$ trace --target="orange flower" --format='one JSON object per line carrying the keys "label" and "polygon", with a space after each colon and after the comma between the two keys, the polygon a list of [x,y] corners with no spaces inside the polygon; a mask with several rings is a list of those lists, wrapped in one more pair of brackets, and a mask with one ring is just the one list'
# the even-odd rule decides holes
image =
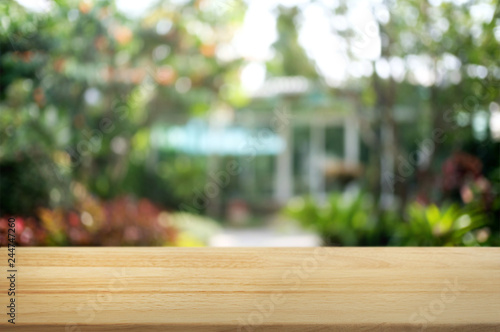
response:
{"label": "orange flower", "polygon": [[119,44],[123,45],[129,43],[132,39],[133,35],[132,31],[128,28],[124,26],[119,26],[114,29],[113,33],[114,37]]}
{"label": "orange flower", "polygon": [[30,62],[33,56],[33,52],[31,51],[27,51],[23,52],[15,51],[14,53],[16,60],[20,60],[26,63]]}
{"label": "orange flower", "polygon": [[215,53],[215,45],[211,44],[202,44],[200,48],[200,53],[206,57],[213,57]]}
{"label": "orange flower", "polygon": [[62,72],[64,69],[66,60],[65,59],[61,57],[62,58],[58,58],[54,61],[54,65],[53,65],[56,72]]}
{"label": "orange flower", "polygon": [[169,66],[165,66],[158,68],[156,71],[156,78],[157,82],[161,85],[168,85],[172,84],[175,80],[176,78],[176,74],[173,68]]}
{"label": "orange flower", "polygon": [[38,106],[41,107],[45,104],[45,96],[43,90],[39,87],[34,90],[33,97]]}
{"label": "orange flower", "polygon": [[38,212],[39,219],[41,220],[43,225],[45,229],[54,234],[62,231],[64,226],[64,214],[62,209],[56,209],[52,210],[45,208],[40,208]]}
{"label": "orange flower", "polygon": [[134,68],[136,69],[132,69],[130,73],[130,80],[135,84],[139,84],[143,80],[146,75],[145,71],[141,68]]}
{"label": "orange flower", "polygon": [[90,12],[92,8],[92,4],[88,1],[81,1],[78,7],[80,11],[84,14],[86,14]]}

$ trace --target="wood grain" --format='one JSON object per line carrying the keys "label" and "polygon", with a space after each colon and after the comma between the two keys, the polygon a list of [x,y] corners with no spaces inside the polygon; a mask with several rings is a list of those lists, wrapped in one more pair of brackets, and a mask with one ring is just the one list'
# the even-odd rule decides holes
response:
{"label": "wood grain", "polygon": [[8,324],[5,308],[8,303],[7,248],[0,248],[0,303],[3,308],[0,331],[256,331],[500,331],[500,249],[494,248],[214,248],[17,248],[16,303],[16,325]]}

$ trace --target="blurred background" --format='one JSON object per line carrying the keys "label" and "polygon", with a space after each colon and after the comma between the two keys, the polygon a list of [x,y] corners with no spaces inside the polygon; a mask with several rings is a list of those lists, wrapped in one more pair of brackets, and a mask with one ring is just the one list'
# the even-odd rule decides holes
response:
{"label": "blurred background", "polygon": [[7,244],[8,217],[16,217],[16,240],[19,245],[52,246],[123,245],[212,246],[499,246],[500,240],[500,6],[497,1],[437,0],[384,1],[380,0],[194,0],[115,0],[9,0],[0,2],[0,244]]}

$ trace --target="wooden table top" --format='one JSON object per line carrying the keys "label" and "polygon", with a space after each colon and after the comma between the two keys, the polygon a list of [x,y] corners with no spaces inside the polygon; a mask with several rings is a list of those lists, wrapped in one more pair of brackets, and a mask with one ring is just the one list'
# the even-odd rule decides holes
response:
{"label": "wooden table top", "polygon": [[[9,272],[7,248],[0,248],[0,302],[2,309],[0,331],[63,331],[67,332],[90,331],[380,331],[500,331],[500,248],[494,248],[176,248],[167,247],[119,248],[21,248],[16,248],[15,272]],[[11,297],[15,299],[15,325],[8,322],[9,305]],[[15,296],[7,294],[12,281],[15,289]]]}

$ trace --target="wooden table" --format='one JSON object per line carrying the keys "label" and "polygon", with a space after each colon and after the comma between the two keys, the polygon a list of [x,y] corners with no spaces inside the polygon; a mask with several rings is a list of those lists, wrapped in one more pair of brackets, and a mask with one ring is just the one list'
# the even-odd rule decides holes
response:
{"label": "wooden table", "polygon": [[10,297],[7,292],[12,280],[7,279],[7,248],[0,248],[0,302],[2,309],[0,331],[67,331],[325,331],[500,331],[500,248],[286,248],[163,248],[17,248],[15,268],[15,326],[7,322]]}

